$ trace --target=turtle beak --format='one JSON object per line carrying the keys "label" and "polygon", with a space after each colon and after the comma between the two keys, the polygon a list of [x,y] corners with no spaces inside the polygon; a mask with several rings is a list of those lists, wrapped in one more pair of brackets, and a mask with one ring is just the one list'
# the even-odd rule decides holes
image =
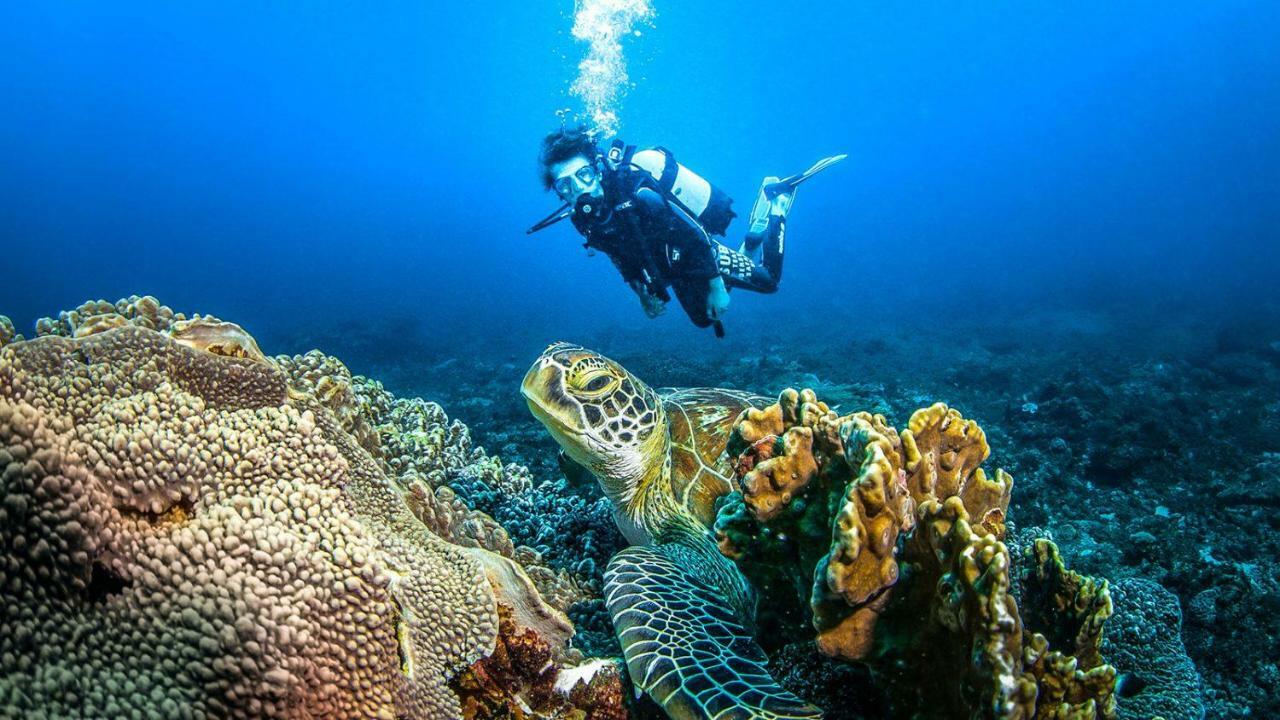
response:
{"label": "turtle beak", "polygon": [[553,362],[547,362],[548,354],[544,353],[532,366],[526,374],[521,384],[521,391],[533,415],[546,426],[558,439],[561,434],[577,435],[581,432],[563,419],[565,414],[571,414],[575,411],[563,393],[563,372],[560,366]]}
{"label": "turtle beak", "polygon": [[545,394],[546,390],[557,378],[559,374],[558,369],[553,366],[545,366],[539,361],[534,364],[526,374],[521,384],[521,393],[532,409],[541,406],[540,398]]}

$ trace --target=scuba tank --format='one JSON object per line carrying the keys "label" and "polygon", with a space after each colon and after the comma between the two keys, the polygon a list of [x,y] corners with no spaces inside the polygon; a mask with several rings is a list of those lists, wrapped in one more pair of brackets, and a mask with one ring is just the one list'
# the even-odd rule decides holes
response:
{"label": "scuba tank", "polygon": [[[627,145],[621,140],[614,140],[604,159],[605,166],[612,172],[626,177],[637,173],[640,177],[637,182],[653,185],[664,198],[681,209],[710,235],[724,235],[730,223],[736,214],[732,209],[733,200],[726,193],[678,162],[670,151],[661,147],[643,150]],[[637,161],[636,155],[643,156]]]}

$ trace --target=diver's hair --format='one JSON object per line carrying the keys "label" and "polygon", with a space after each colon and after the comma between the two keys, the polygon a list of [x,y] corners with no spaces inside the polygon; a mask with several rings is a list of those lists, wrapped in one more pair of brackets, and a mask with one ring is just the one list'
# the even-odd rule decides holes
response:
{"label": "diver's hair", "polygon": [[555,179],[550,172],[550,166],[580,155],[593,161],[598,153],[598,149],[590,128],[584,124],[580,124],[575,127],[563,127],[549,134],[543,139],[539,159],[542,181],[545,189],[551,190]]}

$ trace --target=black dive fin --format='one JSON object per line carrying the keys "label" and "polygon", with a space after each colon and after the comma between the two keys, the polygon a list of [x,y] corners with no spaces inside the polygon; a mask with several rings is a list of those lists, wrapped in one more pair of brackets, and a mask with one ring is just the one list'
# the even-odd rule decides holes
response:
{"label": "black dive fin", "polygon": [[707,583],[708,568],[700,567],[705,560],[682,556],[680,545],[627,547],[612,558],[605,573],[605,597],[633,684],[648,694],[675,720],[754,718],[762,720],[813,720],[821,717],[818,710],[778,685],[766,670],[768,658],[743,625],[723,591]]}
{"label": "black dive fin", "polygon": [[847,158],[847,153],[820,159],[804,172],[780,180],[763,187],[765,194],[770,198],[781,193],[793,191],[799,185],[818,173]]}
{"label": "black dive fin", "polygon": [[566,202],[558,209],[545,218],[526,230],[526,234],[532,234],[551,226],[571,216],[574,211],[574,207],[572,203]]}

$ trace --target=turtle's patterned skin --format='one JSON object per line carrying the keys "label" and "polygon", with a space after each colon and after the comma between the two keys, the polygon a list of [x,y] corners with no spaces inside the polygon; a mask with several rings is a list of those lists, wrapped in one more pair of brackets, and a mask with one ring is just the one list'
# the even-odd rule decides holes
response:
{"label": "turtle's patterned skin", "polygon": [[718,498],[738,488],[734,475],[724,451],[733,424],[745,408],[767,406],[771,401],[764,397],[735,390],[706,388],[673,389],[667,388],[658,391],[668,418],[671,447],[672,472],[671,480],[674,497],[705,526],[712,527],[716,516],[715,503]]}
{"label": "turtle's patterned skin", "polygon": [[633,681],[676,719],[731,718],[797,719],[819,717],[818,711],[778,686],[766,670],[767,658],[749,632],[754,615],[751,589],[735,566],[719,552],[708,528],[716,499],[734,486],[723,452],[732,423],[744,408],[768,402],[762,398],[729,390],[697,389],[656,392],[614,362],[585,348],[562,343],[547,348],[527,374],[521,387],[532,412],[543,422],[571,459],[591,470],[613,504],[620,529],[633,545],[613,556],[605,573],[605,598]]}

